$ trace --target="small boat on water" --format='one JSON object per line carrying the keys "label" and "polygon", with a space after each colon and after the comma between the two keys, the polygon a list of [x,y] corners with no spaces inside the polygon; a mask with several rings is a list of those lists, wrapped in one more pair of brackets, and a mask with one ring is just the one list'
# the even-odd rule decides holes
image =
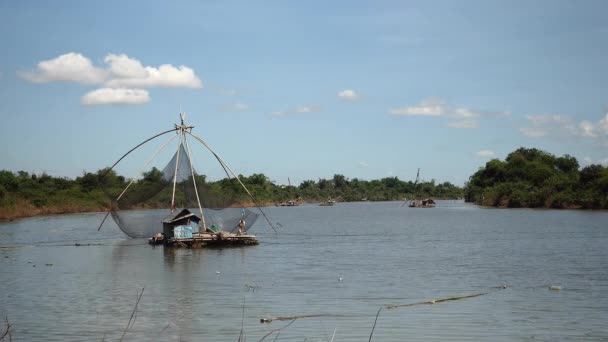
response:
{"label": "small boat on water", "polygon": [[325,201],[320,203],[319,206],[333,206],[336,202],[335,200],[330,197],[331,198],[329,198]]}
{"label": "small boat on water", "polygon": [[[409,203],[408,207],[413,208],[432,208],[436,206],[436,202],[433,199],[429,198],[424,199],[420,198],[407,199],[407,198],[402,202],[401,207],[402,207],[409,202]],[[419,181],[419,174],[420,170],[418,167],[417,175],[414,184],[413,183],[414,188],[414,192],[418,198],[418,190],[417,185]]]}
{"label": "small boat on water", "polygon": [[278,203],[277,202],[276,206],[285,206],[290,207],[297,206],[299,205],[297,201],[298,200],[289,200],[284,202]]}
{"label": "small boat on water", "polygon": [[410,200],[409,208],[431,208],[435,207],[436,203],[430,198],[426,199],[416,199]]}

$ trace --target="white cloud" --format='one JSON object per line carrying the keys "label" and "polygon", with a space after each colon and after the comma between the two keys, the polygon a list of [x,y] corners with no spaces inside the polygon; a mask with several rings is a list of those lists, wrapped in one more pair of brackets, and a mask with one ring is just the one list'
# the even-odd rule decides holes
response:
{"label": "white cloud", "polygon": [[547,125],[551,124],[568,125],[572,122],[568,117],[560,115],[532,115],[526,117],[532,124],[537,125]]}
{"label": "white cloud", "polygon": [[359,95],[353,90],[348,89],[338,92],[338,97],[344,100],[350,101],[354,101],[359,99]]}
{"label": "white cloud", "polygon": [[496,156],[496,155],[493,151],[487,150],[482,150],[480,151],[479,151],[475,154],[479,157],[486,158],[491,158]]}
{"label": "white cloud", "polygon": [[475,118],[480,116],[480,113],[472,111],[472,110],[465,108],[457,108],[447,113],[447,115],[456,118],[466,119]]}
{"label": "white cloud", "polygon": [[41,61],[34,70],[25,72],[18,72],[18,75],[27,80],[36,83],[44,83],[58,81],[103,85],[104,87],[88,93],[82,97],[82,104],[137,104],[149,102],[149,94],[143,88],[160,87],[200,88],[204,85],[193,69],[182,65],[177,67],[170,64],[164,64],[157,67],[145,66],[138,60],[123,54],[109,54],[104,58],[105,66],[101,67],[94,66],[91,60],[79,53],[71,52],[49,60]]}
{"label": "white cloud", "polygon": [[530,126],[526,127],[520,128],[520,132],[527,136],[536,138],[548,136],[565,137],[581,137],[594,139],[608,136],[608,113],[607,115],[596,123],[586,120],[582,120],[577,124],[574,120],[569,117],[561,115],[541,115],[527,116]]}
{"label": "white cloud", "polygon": [[396,116],[440,116],[446,114],[446,109],[441,101],[433,99],[429,99],[424,101],[418,106],[396,108],[389,111],[390,114]]}
{"label": "white cloud", "polygon": [[528,137],[537,138],[548,136],[552,133],[558,133],[561,135],[575,135],[577,130],[576,127],[568,117],[560,115],[532,115],[526,117],[532,126],[520,128],[520,132]]}
{"label": "white cloud", "polygon": [[98,105],[121,104],[143,104],[151,101],[147,90],[139,89],[115,88],[100,88],[84,95],[81,99],[81,103],[84,105]]}
{"label": "white cloud", "polygon": [[531,128],[523,127],[525,128],[520,128],[520,132],[525,135],[529,137],[536,138],[543,137],[548,134],[547,133],[546,131],[536,128]]}
{"label": "white cloud", "polygon": [[579,127],[581,132],[581,136],[594,138],[598,136],[595,132],[595,129],[594,124],[586,120],[584,120],[580,122]]}
{"label": "white cloud", "polygon": [[184,66],[176,67],[170,64],[164,64],[157,67],[143,66],[141,62],[124,54],[119,55],[109,54],[105,57],[106,69],[93,66],[91,60],[79,53],[71,52],[50,60],[40,62],[34,71],[18,73],[21,77],[36,83],[43,83],[55,81],[68,81],[89,84],[105,84],[106,87],[117,88],[179,87],[188,88],[199,88],[203,86],[202,82],[191,68]]}
{"label": "white cloud", "polygon": [[271,115],[275,116],[284,117],[299,114],[311,114],[309,113],[317,112],[321,110],[321,107],[317,105],[302,105],[293,109],[278,111],[271,112]]}
{"label": "white cloud", "polygon": [[463,107],[454,107],[450,106],[443,100],[435,98],[431,98],[423,101],[418,105],[414,106],[395,108],[389,110],[389,114],[395,116],[401,116],[412,117],[416,116],[429,117],[444,117],[453,120],[447,123],[447,127],[458,128],[475,128],[479,127],[478,118],[497,118],[511,115],[506,111],[497,112],[485,111],[479,111]]}
{"label": "white cloud", "polygon": [[365,168],[369,166],[370,165],[366,162],[364,161],[360,161],[362,162],[359,162],[359,166]]}
{"label": "white cloud", "polygon": [[245,111],[250,109],[251,108],[249,105],[241,103],[237,103],[233,104],[230,104],[220,107],[220,110],[225,111]]}
{"label": "white cloud", "polygon": [[145,68],[140,61],[133,58],[131,58],[124,54],[118,55],[110,54],[105,57],[104,62],[109,65],[109,70],[114,78],[145,78],[148,74]]}
{"label": "white cloud", "polygon": [[608,135],[608,112],[598,123],[597,125],[597,129],[601,134]]}
{"label": "white cloud", "polygon": [[601,159],[595,160],[588,156],[583,157],[584,165],[598,164],[601,165],[608,167],[608,158]]}
{"label": "white cloud", "polygon": [[35,83],[44,83],[58,81],[74,82],[88,84],[99,84],[105,81],[108,74],[106,70],[93,66],[91,60],[79,53],[70,52],[52,59],[39,62],[35,70],[24,72],[18,72],[18,75],[25,79]]}
{"label": "white cloud", "polygon": [[318,106],[310,105],[304,105],[297,107],[295,110],[296,113],[309,113],[314,112],[319,110],[319,108]]}
{"label": "white cloud", "polygon": [[106,85],[110,87],[134,87],[138,88],[161,87],[196,88],[200,88],[203,86],[202,82],[196,75],[193,69],[183,66],[176,67],[170,64],[165,64],[161,65],[157,68],[148,66],[144,67],[139,60],[134,59],[124,55],[114,55],[110,54],[105,58],[105,62],[109,64],[109,70],[112,74],[113,78],[107,81]]}

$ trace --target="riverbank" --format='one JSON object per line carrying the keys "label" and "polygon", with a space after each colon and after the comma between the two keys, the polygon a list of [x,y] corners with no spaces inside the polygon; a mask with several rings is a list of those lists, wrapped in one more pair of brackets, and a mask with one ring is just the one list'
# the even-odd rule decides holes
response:
{"label": "riverbank", "polygon": [[[15,206],[0,208],[0,221],[11,221],[16,219],[40,216],[81,213],[105,212],[109,209],[106,207],[82,206],[71,203],[64,203],[60,205],[37,207],[28,201],[22,200],[18,200]],[[271,206],[276,206],[275,202],[264,201],[266,202],[258,202],[258,204],[251,202],[238,203],[231,206],[235,208],[242,207],[250,208],[258,206],[262,207]],[[299,203],[317,203],[320,201],[302,201]],[[162,209],[160,208],[145,208],[140,207],[132,209]]]}
{"label": "riverbank", "polygon": [[466,201],[464,202],[469,203],[483,207],[495,208],[514,209],[522,208],[531,209],[550,209],[573,210],[604,210],[608,209],[604,204],[595,202],[575,203],[555,201],[551,198],[549,198],[544,201],[539,201],[533,205],[517,201],[513,201],[511,198],[503,197],[498,200],[493,198],[485,199],[482,201]]}
{"label": "riverbank", "polygon": [[49,215],[65,214],[89,212],[95,212],[106,211],[108,208],[76,205],[72,203],[65,203],[58,205],[37,207],[28,201],[22,200],[18,200],[13,207],[0,207],[0,220],[11,220],[30,217]]}

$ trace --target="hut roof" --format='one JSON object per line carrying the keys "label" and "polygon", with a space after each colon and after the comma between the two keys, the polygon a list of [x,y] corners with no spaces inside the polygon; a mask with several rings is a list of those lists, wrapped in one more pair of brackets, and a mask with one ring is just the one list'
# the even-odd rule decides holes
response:
{"label": "hut roof", "polygon": [[171,215],[167,216],[163,221],[165,223],[171,223],[182,220],[188,218],[195,222],[200,222],[201,219],[193,213],[187,209],[183,209],[176,215],[175,216]]}

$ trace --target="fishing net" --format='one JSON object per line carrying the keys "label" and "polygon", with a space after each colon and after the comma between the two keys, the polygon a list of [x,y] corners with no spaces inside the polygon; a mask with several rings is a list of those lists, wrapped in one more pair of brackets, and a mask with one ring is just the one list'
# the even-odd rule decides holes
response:
{"label": "fishing net", "polygon": [[[236,233],[241,219],[246,223],[243,231],[247,231],[258,218],[258,214],[238,205],[243,199],[243,190],[239,189],[240,185],[235,178],[230,177],[211,183],[206,181],[206,176],[200,175],[195,170],[189,144],[185,144],[185,138],[180,136],[176,151],[168,163],[162,168],[153,167],[142,173],[140,177],[132,181],[123,191],[112,204],[111,216],[120,229],[127,235],[134,238],[149,237],[158,232],[163,232],[163,220],[170,220],[183,209],[187,209],[202,220],[197,224],[193,223],[193,232],[214,231],[222,231]],[[216,161],[211,164],[228,174],[223,164]],[[224,191],[227,187],[235,191]]]}

